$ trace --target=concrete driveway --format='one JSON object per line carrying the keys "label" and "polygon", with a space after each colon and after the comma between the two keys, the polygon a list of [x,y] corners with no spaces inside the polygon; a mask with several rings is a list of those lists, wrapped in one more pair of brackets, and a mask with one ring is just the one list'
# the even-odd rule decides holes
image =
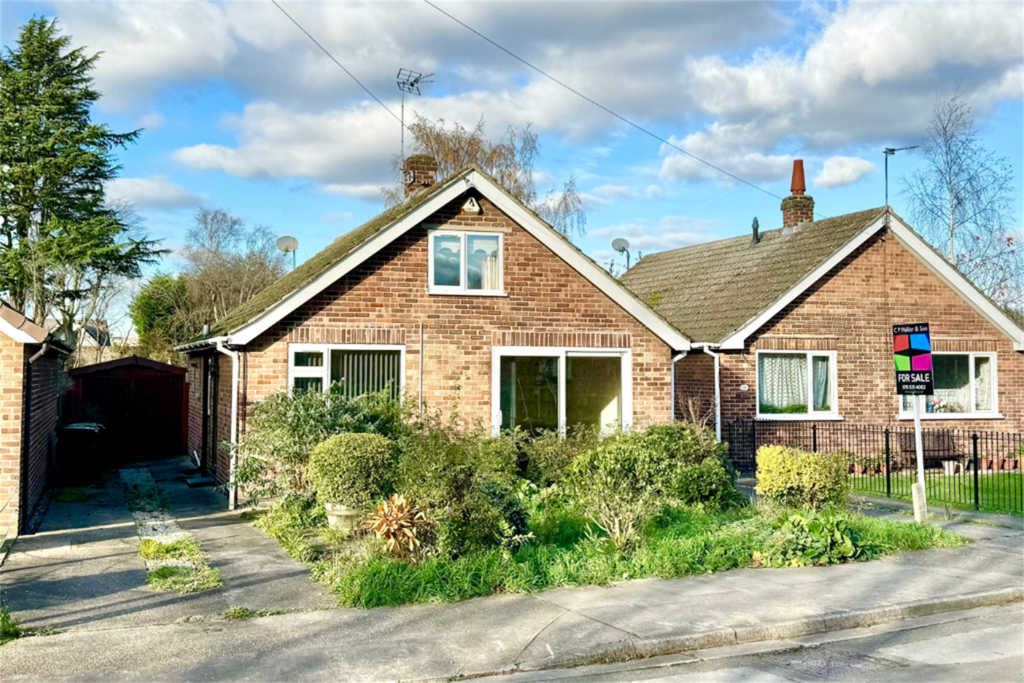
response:
{"label": "concrete driveway", "polygon": [[37,533],[20,537],[0,570],[0,589],[5,603],[22,627],[41,629],[102,629],[171,623],[219,615],[233,605],[258,610],[304,611],[333,607],[336,601],[313,580],[304,566],[286,555],[277,543],[227,509],[226,497],[212,488],[188,488],[182,473],[193,466],[186,457],[140,464],[149,470],[170,501],[170,511],[182,528],[197,537],[208,556],[210,565],[220,570],[223,587],[192,595],[155,592],[147,586],[145,565],[138,555],[139,540],[124,486],[116,470],[105,472],[92,487],[55,490],[50,507]]}

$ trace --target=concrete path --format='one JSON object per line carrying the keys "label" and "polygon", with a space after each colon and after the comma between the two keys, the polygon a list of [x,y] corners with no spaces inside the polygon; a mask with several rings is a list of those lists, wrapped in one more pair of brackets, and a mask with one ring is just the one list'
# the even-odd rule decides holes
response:
{"label": "concrete path", "polygon": [[192,595],[154,592],[145,584],[145,564],[138,556],[138,537],[133,517],[127,506],[124,486],[116,471],[107,472],[92,487],[56,490],[48,511],[37,533],[20,537],[0,570],[0,585],[5,603],[21,626],[38,629],[103,629],[137,627],[219,615],[233,605],[252,609],[307,610],[334,606],[335,600],[310,578],[306,568],[286,555],[275,542],[233,513],[226,513],[226,499],[211,488],[189,489],[182,480],[182,471],[192,466],[186,457],[146,464],[171,502],[171,512],[182,528],[194,534],[208,555],[210,565],[220,569],[224,587]]}
{"label": "concrete path", "polygon": [[86,630],[22,639],[0,648],[0,664],[5,680],[343,680],[347,681],[436,680],[641,658],[811,634],[919,617],[938,612],[1024,600],[1024,532],[1003,527],[951,523],[977,541],[968,547],[908,553],[874,562],[801,569],[746,569],[680,579],[631,581],[610,587],[562,588],[530,596],[498,596],[452,604],[364,610],[339,609],[298,613],[236,622],[212,620],[145,627]]}

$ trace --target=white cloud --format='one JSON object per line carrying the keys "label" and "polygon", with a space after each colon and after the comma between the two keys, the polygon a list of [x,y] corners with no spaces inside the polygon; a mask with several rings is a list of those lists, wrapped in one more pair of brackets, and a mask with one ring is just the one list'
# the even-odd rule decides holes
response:
{"label": "white cloud", "polygon": [[606,199],[633,199],[639,197],[638,189],[625,185],[605,184],[594,188],[592,191],[593,194]]}
{"label": "white cloud", "polygon": [[151,176],[147,178],[116,178],[105,184],[105,192],[108,202],[125,201],[139,207],[170,209],[192,207],[201,203],[202,198],[183,187],[176,184],[161,176]]}
{"label": "white cloud", "polygon": [[155,131],[163,126],[166,122],[166,117],[157,112],[153,111],[145,114],[138,119],[137,127],[142,128],[149,132]]}
{"label": "white cloud", "polygon": [[858,181],[865,175],[875,170],[874,164],[860,157],[833,156],[825,160],[822,170],[815,178],[814,182],[816,186],[827,188],[836,188],[848,186]]}
{"label": "white cloud", "polygon": [[[610,241],[617,238],[626,238],[630,245],[629,249],[635,258],[639,252],[650,253],[692,245],[716,239],[714,231],[719,225],[717,221],[691,218],[686,216],[665,216],[656,223],[642,219],[588,231],[587,238]],[[593,254],[602,253],[598,250],[592,253],[592,257],[598,260]]]}

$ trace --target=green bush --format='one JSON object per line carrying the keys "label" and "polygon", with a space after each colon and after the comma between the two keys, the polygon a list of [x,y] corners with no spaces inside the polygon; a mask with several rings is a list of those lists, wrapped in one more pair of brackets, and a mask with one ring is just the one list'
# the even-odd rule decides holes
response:
{"label": "green bush", "polygon": [[236,446],[238,461],[237,481],[250,503],[255,504],[264,498],[307,493],[306,467],[312,449],[334,434],[347,433],[371,433],[397,440],[406,429],[407,410],[404,405],[392,399],[387,390],[351,399],[333,389],[327,392],[303,391],[278,393],[254,404],[247,419],[247,430]]}
{"label": "green bush", "polygon": [[472,548],[499,543],[504,517],[484,492],[487,485],[510,488],[517,480],[520,435],[513,431],[494,438],[487,437],[480,425],[461,425],[456,417],[447,421],[433,414],[425,418],[420,428],[405,435],[401,442],[397,490],[426,512],[431,524],[432,538],[429,534],[424,539],[444,555],[458,555]]}
{"label": "green bush", "polygon": [[709,458],[715,458],[724,462],[729,448],[716,439],[714,431],[703,425],[698,425],[691,422],[676,422],[668,425],[656,425],[649,427],[644,433],[648,445],[659,457],[676,468],[683,466],[700,464]]}
{"label": "green bush", "polygon": [[674,479],[668,492],[673,499],[684,505],[702,505],[711,511],[734,505],[742,505],[745,500],[735,487],[735,477],[718,458],[710,457],[702,462],[680,468]]}
{"label": "green bush", "polygon": [[[599,428],[580,425],[569,429],[564,437],[557,431],[544,431],[533,437],[525,439],[522,447],[527,461],[525,470],[530,479],[542,487],[561,483],[569,466],[582,454],[596,447],[601,440]],[[615,437],[606,435],[605,439]]]}
{"label": "green bush", "polygon": [[844,505],[850,488],[846,473],[847,462],[834,454],[811,453],[788,447],[778,446],[762,446],[757,453],[757,479],[756,492],[767,501],[789,507],[806,507],[817,509],[829,504]]}
{"label": "green bush", "polygon": [[332,436],[314,448],[311,454],[307,468],[311,486],[322,504],[338,504],[362,510],[368,509],[374,500],[386,494],[393,481],[395,472],[395,451],[393,443],[379,434],[351,433]]}
{"label": "green bush", "polygon": [[643,434],[629,434],[601,444],[578,457],[567,470],[566,484],[572,498],[588,518],[604,531],[620,552],[628,549],[636,540],[646,522],[657,513],[661,506],[662,496],[656,482],[664,476],[664,461],[650,448]]}

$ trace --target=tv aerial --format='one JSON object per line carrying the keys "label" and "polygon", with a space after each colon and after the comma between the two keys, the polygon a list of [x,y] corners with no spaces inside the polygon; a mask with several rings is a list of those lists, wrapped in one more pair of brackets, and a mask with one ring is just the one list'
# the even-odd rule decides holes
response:
{"label": "tv aerial", "polygon": [[401,159],[403,164],[405,160],[404,147],[404,135],[405,131],[404,116],[404,103],[406,93],[421,95],[420,85],[432,82],[433,73],[425,74],[404,68],[400,68],[396,76],[396,82],[398,87],[402,93],[401,106],[401,127],[402,131],[401,146]]}

